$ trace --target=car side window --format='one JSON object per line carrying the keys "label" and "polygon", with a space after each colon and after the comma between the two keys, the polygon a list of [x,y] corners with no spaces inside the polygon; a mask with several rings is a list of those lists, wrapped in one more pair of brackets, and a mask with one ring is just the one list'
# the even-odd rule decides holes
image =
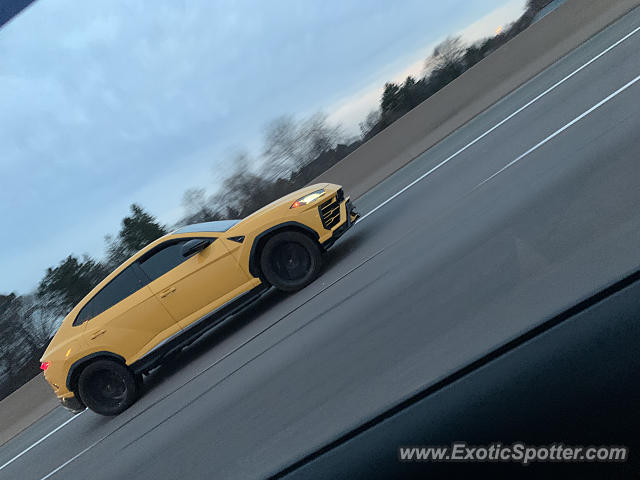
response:
{"label": "car side window", "polygon": [[150,281],[153,281],[179,265],[188,259],[181,255],[181,247],[191,239],[187,238],[176,242],[172,242],[162,246],[160,249],[154,252],[148,257],[139,262],[139,264],[144,273],[148,276]]}
{"label": "car side window", "polygon": [[115,278],[99,291],[80,311],[73,323],[74,326],[79,325],[102,313],[137,291],[144,285],[131,266],[124,270]]}

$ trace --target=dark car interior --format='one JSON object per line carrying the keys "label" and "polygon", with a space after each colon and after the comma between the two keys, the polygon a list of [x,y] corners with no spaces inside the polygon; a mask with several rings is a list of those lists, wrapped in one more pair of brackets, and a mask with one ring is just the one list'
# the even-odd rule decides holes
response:
{"label": "dark car interior", "polygon": [[[320,449],[277,472],[272,478],[300,479],[347,478],[468,478],[472,475],[486,478],[635,478],[639,471],[640,389],[639,385],[640,357],[637,350],[640,343],[640,270],[631,274],[506,344]],[[463,440],[470,445],[485,445],[498,440],[504,444],[519,442],[536,445],[547,445],[550,439],[568,445],[625,445],[629,447],[629,461],[619,463],[541,463],[535,464],[420,462],[406,463],[398,461],[398,447],[405,445],[446,445]]]}

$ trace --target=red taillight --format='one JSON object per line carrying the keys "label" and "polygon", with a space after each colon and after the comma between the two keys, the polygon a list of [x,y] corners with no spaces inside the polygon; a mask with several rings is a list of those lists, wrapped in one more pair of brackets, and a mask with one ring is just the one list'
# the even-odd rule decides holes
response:
{"label": "red taillight", "polygon": [[40,368],[42,369],[40,370],[46,371],[50,364],[50,362],[42,362]]}

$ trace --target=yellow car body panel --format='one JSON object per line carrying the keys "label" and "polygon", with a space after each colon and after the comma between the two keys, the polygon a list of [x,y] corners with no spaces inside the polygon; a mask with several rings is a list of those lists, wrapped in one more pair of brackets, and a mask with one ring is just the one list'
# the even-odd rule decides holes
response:
{"label": "yellow car body panel", "polygon": [[[146,360],[186,332],[198,333],[204,319],[212,313],[226,314],[228,309],[253,292],[266,288],[259,273],[256,256],[262,238],[282,229],[302,229],[317,240],[319,244],[328,246],[352,224],[358,216],[351,209],[349,197],[345,198],[339,185],[331,184],[317,184],[298,190],[267,205],[224,231],[176,231],[157,239],[118,267],[93,289],[67,316],[40,360],[50,364],[43,374],[63,404],[68,407],[74,403],[73,376],[79,366],[104,355],[114,356],[133,368],[145,371],[152,363]],[[211,244],[154,279],[153,265],[147,265],[149,259],[178,247],[190,239],[211,239]],[[98,294],[103,296],[119,282],[135,274],[141,283],[136,291],[94,316],[85,311],[94,308]],[[329,229],[324,226],[319,206],[329,202],[337,213],[335,202],[339,204],[339,218],[335,217]],[[308,204],[291,208],[295,201],[317,190],[324,190],[323,195]],[[83,315],[89,319],[75,325]]]}
{"label": "yellow car body panel", "polygon": [[218,307],[225,302],[238,290],[244,291],[251,288],[251,277],[248,272],[240,269],[237,261],[232,255],[225,243],[224,238],[214,242],[200,254],[191,257],[164,275],[152,281],[148,286],[159,298],[161,303],[173,318],[181,327],[185,327],[211,310]]}

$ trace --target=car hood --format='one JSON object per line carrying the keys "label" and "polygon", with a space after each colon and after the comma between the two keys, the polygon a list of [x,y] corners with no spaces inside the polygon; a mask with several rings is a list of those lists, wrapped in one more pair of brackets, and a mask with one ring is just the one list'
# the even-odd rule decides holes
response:
{"label": "car hood", "polygon": [[240,228],[246,222],[262,214],[266,211],[284,206],[290,207],[289,206],[298,199],[308,194],[320,189],[325,188],[331,184],[327,183],[316,184],[311,185],[295,191],[276,200],[266,205],[243,219],[226,232],[230,232]]}

